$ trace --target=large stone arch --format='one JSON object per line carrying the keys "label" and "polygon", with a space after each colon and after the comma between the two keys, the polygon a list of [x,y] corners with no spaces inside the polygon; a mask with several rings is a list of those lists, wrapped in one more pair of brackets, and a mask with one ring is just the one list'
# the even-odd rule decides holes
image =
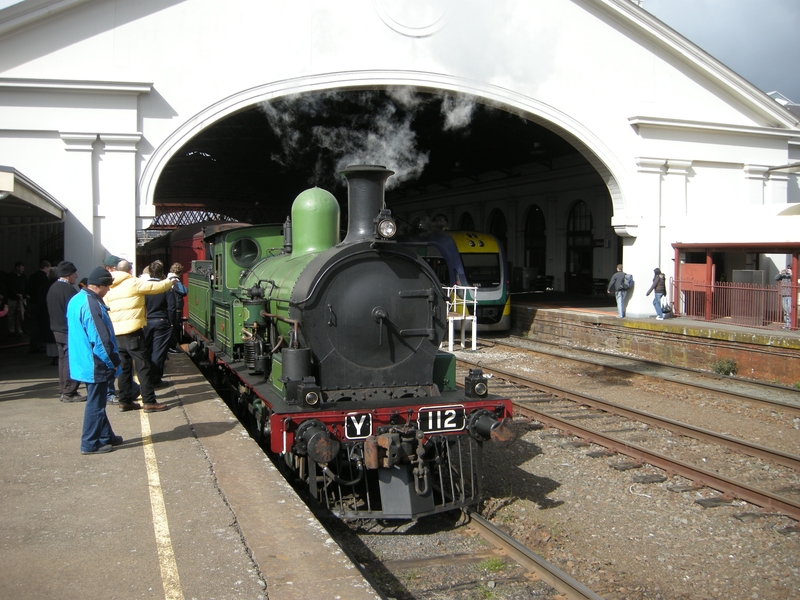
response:
{"label": "large stone arch", "polygon": [[[358,71],[309,76],[269,83],[234,94],[209,106],[183,123],[157,147],[143,169],[139,184],[141,204],[152,206],[158,178],[171,157],[187,142],[206,128],[234,113],[262,102],[293,95],[334,90],[342,91],[407,86],[426,91],[444,91],[470,95],[491,106],[516,113],[557,133],[572,144],[598,172],[607,186],[612,199],[615,222],[626,223],[630,221],[621,182],[626,172],[616,153],[587,127],[556,108],[509,89],[442,74],[398,71]],[[619,235],[633,235],[636,227],[616,227]]]}

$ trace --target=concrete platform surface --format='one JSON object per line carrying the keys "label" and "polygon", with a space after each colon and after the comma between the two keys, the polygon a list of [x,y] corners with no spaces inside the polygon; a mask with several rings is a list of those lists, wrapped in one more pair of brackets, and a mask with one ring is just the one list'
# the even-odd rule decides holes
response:
{"label": "concrete platform surface", "polygon": [[27,346],[0,350],[0,598],[18,600],[56,598],[60,600],[159,598],[211,600],[240,598],[282,600],[329,598],[380,598],[343,553],[197,371],[187,356],[171,354],[165,379],[172,384],[156,393],[171,408],[163,413],[121,412],[112,404],[107,411],[116,434],[124,437],[124,443],[105,455],[80,455],[79,445],[85,403],[61,403],[58,398],[57,368],[43,355],[27,354]]}

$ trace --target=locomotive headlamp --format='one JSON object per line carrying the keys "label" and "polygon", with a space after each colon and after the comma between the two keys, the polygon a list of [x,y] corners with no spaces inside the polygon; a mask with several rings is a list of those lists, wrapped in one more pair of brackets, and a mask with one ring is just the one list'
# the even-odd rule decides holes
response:
{"label": "locomotive headlamp", "polygon": [[487,396],[488,392],[488,378],[483,374],[481,368],[476,369],[471,369],[465,379],[464,389],[466,398],[482,398]]}
{"label": "locomotive headlamp", "polygon": [[387,239],[392,238],[397,232],[397,227],[396,223],[392,217],[390,209],[382,209],[374,221],[376,226],[375,233],[376,231],[376,237]]}
{"label": "locomotive headlamp", "polygon": [[297,398],[302,400],[308,408],[320,408],[322,396],[321,391],[313,376],[306,376],[297,386]]}

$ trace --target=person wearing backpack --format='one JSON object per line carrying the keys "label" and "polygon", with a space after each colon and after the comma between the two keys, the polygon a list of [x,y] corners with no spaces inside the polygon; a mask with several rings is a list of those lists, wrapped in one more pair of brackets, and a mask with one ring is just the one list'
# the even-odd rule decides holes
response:
{"label": "person wearing backpack", "polygon": [[653,281],[651,286],[645,296],[649,296],[651,292],[655,292],[655,295],[653,303],[657,314],[656,320],[664,320],[664,317],[662,307],[662,299],[666,293],[665,275],[661,272],[659,268],[655,268]]}
{"label": "person wearing backpack", "polygon": [[616,268],[616,272],[611,278],[607,287],[607,293],[611,294],[613,289],[615,294],[618,311],[618,318],[622,318],[625,316],[624,306],[627,293],[632,277],[623,272],[623,264],[618,264]]}

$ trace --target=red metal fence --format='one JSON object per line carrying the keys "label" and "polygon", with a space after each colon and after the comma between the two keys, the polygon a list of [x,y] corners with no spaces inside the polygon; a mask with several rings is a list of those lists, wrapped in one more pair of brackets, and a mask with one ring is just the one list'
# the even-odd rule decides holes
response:
{"label": "red metal fence", "polygon": [[[779,329],[784,326],[783,303],[779,284],[764,286],[756,284],[720,282],[700,282],[693,280],[671,280],[673,307],[676,315],[712,322],[725,323],[757,328]],[[798,329],[797,306],[798,284],[793,284],[791,298],[796,300],[790,308],[792,318],[790,319],[791,329]]]}

